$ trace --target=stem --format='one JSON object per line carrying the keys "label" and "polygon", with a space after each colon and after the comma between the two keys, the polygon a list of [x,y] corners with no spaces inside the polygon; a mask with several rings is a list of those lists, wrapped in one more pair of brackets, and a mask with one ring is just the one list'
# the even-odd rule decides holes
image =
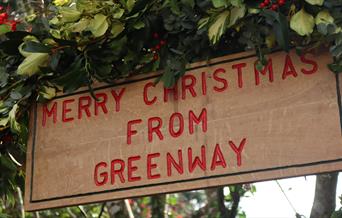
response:
{"label": "stem", "polygon": [[85,212],[83,207],[82,206],[78,206],[79,209],[83,216],[86,218],[88,217],[87,213]]}
{"label": "stem", "polygon": [[101,207],[100,214],[99,212],[98,218],[101,218],[104,211],[104,210],[106,203],[107,202],[103,202],[102,206]]}
{"label": "stem", "polygon": [[18,186],[17,188],[18,202],[19,206],[18,204],[20,211],[21,217],[24,218],[25,218],[25,212],[23,202],[22,193],[20,188]]}
{"label": "stem", "polygon": [[129,200],[127,199],[124,200],[126,208],[128,212],[129,218],[134,218],[134,217],[131,206],[130,207]]}
{"label": "stem", "polygon": [[220,212],[220,216],[221,218],[225,218],[228,217],[228,211],[225,205],[225,204],[224,187],[221,187],[217,188],[217,195],[218,207]]}

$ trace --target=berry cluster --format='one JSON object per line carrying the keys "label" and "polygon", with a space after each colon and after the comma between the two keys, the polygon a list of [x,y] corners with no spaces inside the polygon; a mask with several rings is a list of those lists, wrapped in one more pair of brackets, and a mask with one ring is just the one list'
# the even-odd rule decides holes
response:
{"label": "berry cluster", "polygon": [[159,59],[158,51],[159,53],[159,51],[162,47],[162,46],[166,45],[166,40],[160,39],[160,37],[158,33],[153,33],[153,38],[156,40],[158,40],[158,42],[154,47],[150,48],[150,51],[154,53],[153,60],[156,61]]}
{"label": "berry cluster", "polygon": [[284,5],[285,5],[286,1],[287,0],[265,0],[261,3],[260,3],[259,7],[263,9],[263,8],[267,8],[272,10],[274,11],[278,9],[280,7]]}
{"label": "berry cluster", "polygon": [[17,26],[17,24],[18,22],[14,20],[9,20],[8,18],[8,14],[7,12],[3,12],[4,8],[0,6],[0,25],[5,24],[10,26],[12,31],[15,31]]}

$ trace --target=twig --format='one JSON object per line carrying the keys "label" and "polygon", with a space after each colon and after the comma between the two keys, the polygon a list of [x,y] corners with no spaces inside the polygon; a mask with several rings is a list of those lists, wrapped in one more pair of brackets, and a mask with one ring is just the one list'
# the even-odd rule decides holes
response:
{"label": "twig", "polygon": [[101,207],[100,214],[99,212],[98,218],[101,218],[102,214],[103,214],[106,202],[103,202],[102,206]]}
{"label": "twig", "polygon": [[129,203],[129,200],[127,199],[124,200],[126,208],[128,212],[129,218],[134,218],[134,213],[133,215],[132,209]]}
{"label": "twig", "polygon": [[79,209],[84,217],[87,218],[88,216],[86,212],[84,210],[82,206],[78,206]]}
{"label": "twig", "polygon": [[17,191],[18,199],[19,207],[21,215],[22,218],[25,218],[25,212],[23,202],[22,193],[20,188],[18,187],[17,186]]}

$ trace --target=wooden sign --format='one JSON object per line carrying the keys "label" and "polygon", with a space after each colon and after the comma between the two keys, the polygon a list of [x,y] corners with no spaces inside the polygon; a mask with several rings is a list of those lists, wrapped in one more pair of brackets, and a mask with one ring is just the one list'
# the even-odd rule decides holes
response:
{"label": "wooden sign", "polygon": [[252,53],[244,53],[193,64],[175,87],[167,89],[160,83],[154,86],[157,73],[144,78],[135,78],[110,86],[97,87],[95,93],[99,101],[94,100],[86,90],[59,96],[46,105],[37,105],[32,114],[31,127],[31,135],[27,156],[27,173],[25,201],[27,210],[34,210],[156,194],[189,190],[232,184],[258,181],[341,170],[342,166],[342,144],[339,107],[338,78],[326,68],[331,59],[327,53],[309,54],[298,56],[293,52],[289,54],[278,52],[269,55],[268,65],[259,71],[253,67],[257,58]]}

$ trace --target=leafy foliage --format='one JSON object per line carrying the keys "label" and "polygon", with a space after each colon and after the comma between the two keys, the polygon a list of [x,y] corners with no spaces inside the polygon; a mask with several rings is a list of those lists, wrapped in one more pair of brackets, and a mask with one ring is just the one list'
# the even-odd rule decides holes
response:
{"label": "leafy foliage", "polygon": [[338,0],[260,0],[171,0],[159,1],[137,0],[58,0],[50,1],[46,0],[43,6],[41,2],[26,6],[26,1],[4,1],[1,6],[11,17],[4,20],[14,22],[10,28],[7,24],[0,25],[0,191],[0,197],[11,201],[17,185],[22,187],[24,174],[23,169],[28,129],[28,111],[33,103],[50,100],[60,91],[71,92],[83,86],[91,86],[96,81],[109,83],[117,79],[158,70],[164,70],[160,80],[167,86],[172,86],[185,73],[186,65],[191,62],[253,48],[259,56],[258,68],[267,63],[264,54],[274,49],[280,48],[287,51],[292,47],[305,51],[321,46],[328,46],[335,61],[328,66],[334,73],[342,72],[342,1]]}

